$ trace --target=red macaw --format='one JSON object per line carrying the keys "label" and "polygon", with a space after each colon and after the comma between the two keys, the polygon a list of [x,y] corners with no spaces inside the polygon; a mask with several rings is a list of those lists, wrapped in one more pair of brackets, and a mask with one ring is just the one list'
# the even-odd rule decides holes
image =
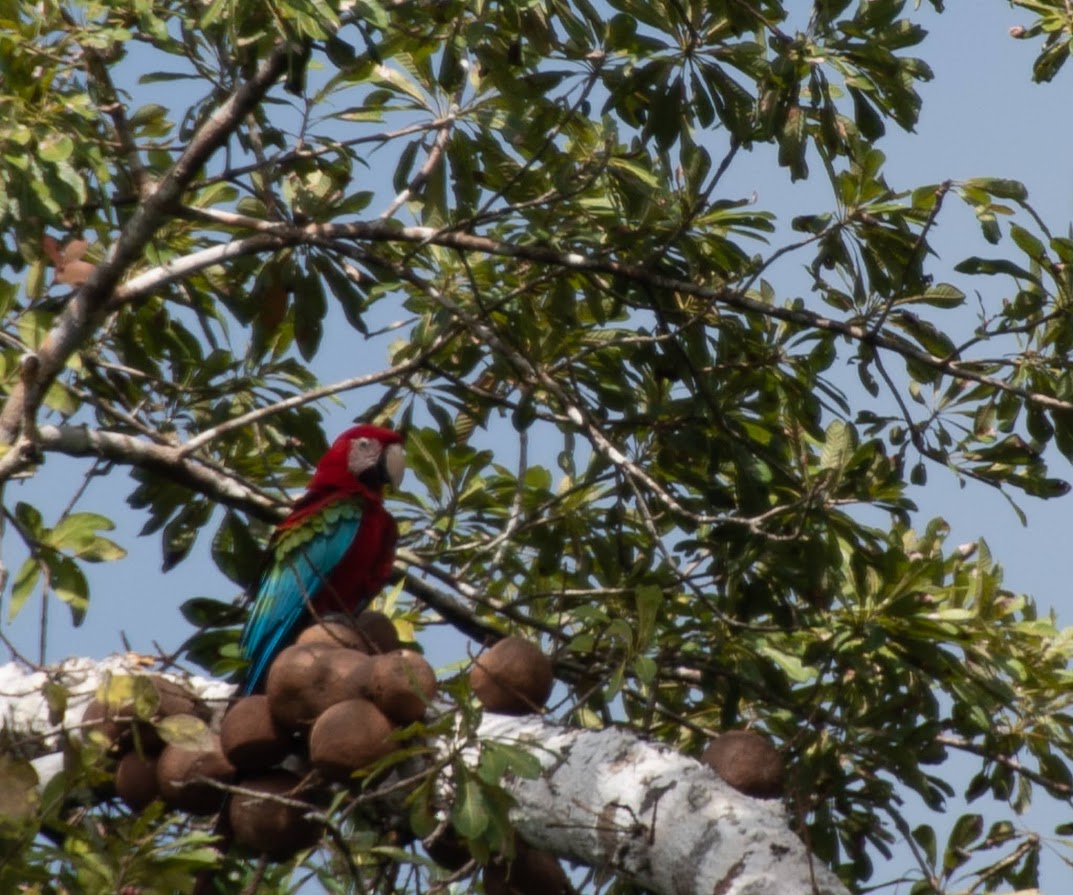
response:
{"label": "red macaw", "polygon": [[241,653],[249,662],[244,688],[247,694],[257,691],[274,656],[292,641],[305,620],[336,612],[357,615],[386,582],[393,564],[398,531],[395,521],[383,506],[383,488],[388,484],[398,488],[405,469],[405,454],[400,433],[371,425],[358,425],[341,434],[320,461],[304,495],[298,500],[291,514],[277,527],[270,542],[268,558],[240,641]]}

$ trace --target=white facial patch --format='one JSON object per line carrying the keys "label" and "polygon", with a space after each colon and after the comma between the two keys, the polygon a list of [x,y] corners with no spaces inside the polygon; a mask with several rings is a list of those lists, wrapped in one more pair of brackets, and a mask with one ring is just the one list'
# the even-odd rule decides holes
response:
{"label": "white facial patch", "polygon": [[348,470],[353,477],[359,478],[362,474],[375,466],[379,459],[381,451],[381,444],[376,440],[368,438],[356,438],[350,444],[348,453],[347,466]]}

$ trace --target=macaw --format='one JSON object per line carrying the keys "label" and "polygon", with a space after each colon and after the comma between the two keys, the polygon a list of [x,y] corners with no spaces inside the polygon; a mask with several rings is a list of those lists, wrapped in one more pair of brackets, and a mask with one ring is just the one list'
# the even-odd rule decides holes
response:
{"label": "macaw", "polygon": [[305,492],[271,537],[268,556],[240,642],[241,655],[249,662],[244,685],[246,695],[258,690],[273,658],[295,637],[305,621],[330,613],[358,614],[387,581],[393,563],[398,532],[396,522],[383,506],[384,485],[400,486],[405,468],[405,454],[400,433],[371,425],[358,425],[346,431],[335,441],[318,464]]}

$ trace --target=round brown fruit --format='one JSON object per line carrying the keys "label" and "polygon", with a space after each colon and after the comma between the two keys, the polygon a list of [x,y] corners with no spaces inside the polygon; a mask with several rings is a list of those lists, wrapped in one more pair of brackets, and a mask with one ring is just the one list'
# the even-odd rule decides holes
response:
{"label": "round brown fruit", "polygon": [[361,650],[367,652],[364,639],[353,623],[336,620],[325,620],[305,628],[296,639],[295,644],[321,643],[327,646]]}
{"label": "round brown fruit", "polygon": [[[302,795],[294,792],[301,779],[288,771],[271,771],[259,776],[242,781],[242,789],[253,792],[236,793],[231,798],[229,808],[230,827],[236,843],[254,853],[267,855],[271,860],[284,861],[303,849],[313,847],[319,841],[323,825],[305,815],[315,809],[313,805],[303,808],[273,800],[270,796],[280,796],[292,801],[302,799]],[[252,793],[262,793],[270,798],[264,798]]]}
{"label": "round brown fruit", "polygon": [[515,839],[515,857],[510,862],[500,857],[485,866],[483,876],[486,895],[569,895],[574,891],[565,872],[556,857],[550,853],[534,849]]}
{"label": "round brown fruit", "polygon": [[534,643],[517,637],[507,637],[476,657],[470,676],[470,684],[478,699],[488,711],[505,714],[519,715],[540,711],[550,695],[553,684],[553,672],[551,662]]}
{"label": "round brown fruit", "polygon": [[737,790],[747,795],[758,798],[776,798],[783,794],[784,763],[778,752],[766,737],[754,731],[744,730],[731,730],[718,735],[702,754],[700,760],[715,770],[724,781]]}
{"label": "round brown fruit", "polygon": [[190,714],[207,723],[212,720],[212,712],[211,708],[183,685],[167,678],[157,676],[152,678],[153,683],[159,697],[159,706],[154,718],[170,717],[180,714]]}
{"label": "round brown fruit", "polygon": [[429,857],[442,867],[453,872],[459,870],[471,861],[473,856],[463,840],[450,829],[443,829],[436,838],[424,843],[425,849]]}
{"label": "round brown fruit", "polygon": [[139,812],[159,796],[160,792],[157,777],[157,757],[142,755],[134,750],[124,755],[118,764],[115,783],[116,793],[119,797],[132,811]]}
{"label": "round brown fruit", "polygon": [[232,765],[241,770],[255,770],[269,768],[279,763],[293,749],[294,741],[289,731],[274,718],[269,710],[268,699],[266,695],[251,695],[240,699],[231,706],[223,718],[220,731],[220,739],[223,752]]}
{"label": "round brown fruit", "polygon": [[334,649],[326,652],[317,658],[315,669],[316,685],[308,695],[309,710],[315,717],[338,702],[366,696],[373,668],[373,658],[362,652],[351,649]]}
{"label": "round brown fruit", "polygon": [[340,702],[330,707],[316,719],[309,736],[310,758],[314,766],[331,780],[346,780],[356,770],[369,766],[395,749],[398,744],[389,738],[394,728],[390,720],[369,700],[359,698]]}
{"label": "round brown fruit", "polygon": [[82,718],[82,724],[87,733],[98,733],[105,741],[109,749],[124,751],[129,747],[130,733],[130,717],[121,715],[118,711],[93,698],[87,705]]}
{"label": "round brown fruit", "polygon": [[189,748],[173,743],[166,745],[159,757],[157,767],[157,778],[161,795],[169,806],[194,814],[211,814],[219,810],[223,797],[221,790],[207,782],[203,778],[223,783],[231,782],[236,770],[223,753],[218,736],[209,734],[204,745],[198,748]]}
{"label": "round brown fruit", "polygon": [[269,710],[278,723],[291,730],[306,728],[325,710],[335,703],[365,695],[371,671],[371,657],[362,652],[352,649],[329,647],[323,644],[309,644],[283,651],[270,669],[267,688]]}
{"label": "round brown fruit", "polygon": [[317,713],[311,703],[311,694],[315,693],[320,684],[316,667],[318,657],[333,648],[323,644],[306,644],[289,646],[277,655],[269,668],[265,689],[272,716],[287,729],[297,729],[309,725],[315,718]]}
{"label": "round brown fruit", "polygon": [[437,685],[435,674],[431,666],[420,654],[410,650],[398,650],[372,658],[368,692],[371,699],[391,720],[403,725],[411,723],[423,717],[428,705],[436,693]]}
{"label": "round brown fruit", "polygon": [[401,643],[396,629],[390,618],[383,613],[375,610],[366,610],[359,615],[355,621],[355,626],[362,641],[361,649],[370,654],[388,653],[400,649]]}

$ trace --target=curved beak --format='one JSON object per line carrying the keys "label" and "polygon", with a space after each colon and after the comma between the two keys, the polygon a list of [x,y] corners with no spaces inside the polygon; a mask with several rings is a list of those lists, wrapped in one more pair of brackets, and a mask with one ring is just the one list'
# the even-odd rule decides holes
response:
{"label": "curved beak", "polygon": [[391,444],[386,447],[383,458],[383,466],[388,483],[395,489],[399,488],[404,477],[406,466],[406,456],[404,448],[398,444]]}

